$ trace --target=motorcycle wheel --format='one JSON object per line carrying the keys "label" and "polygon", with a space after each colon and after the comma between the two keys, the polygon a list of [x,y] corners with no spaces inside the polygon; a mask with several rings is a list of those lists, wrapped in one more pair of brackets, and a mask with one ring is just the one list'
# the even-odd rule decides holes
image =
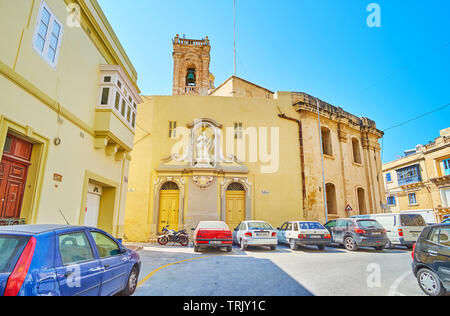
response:
{"label": "motorcycle wheel", "polygon": [[163,245],[167,245],[168,241],[169,241],[167,237],[165,236],[161,236],[158,238],[158,242],[159,244],[165,246]]}
{"label": "motorcycle wheel", "polygon": [[179,243],[182,245],[180,246],[187,247],[189,243],[189,240],[187,236],[180,236],[179,241]]}

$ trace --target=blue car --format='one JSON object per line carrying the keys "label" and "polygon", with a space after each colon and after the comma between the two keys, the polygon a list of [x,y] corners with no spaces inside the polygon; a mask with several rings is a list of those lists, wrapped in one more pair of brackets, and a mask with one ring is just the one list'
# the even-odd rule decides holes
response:
{"label": "blue car", "polygon": [[119,241],[103,231],[94,228],[50,225],[26,225],[18,226],[0,227],[0,296],[106,296],[119,295],[128,296],[133,294],[136,289],[141,266],[139,255],[121,245]]}

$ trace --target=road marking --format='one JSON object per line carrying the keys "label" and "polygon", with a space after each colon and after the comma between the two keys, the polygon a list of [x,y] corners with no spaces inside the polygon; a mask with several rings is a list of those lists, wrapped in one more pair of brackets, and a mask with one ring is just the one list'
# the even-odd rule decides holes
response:
{"label": "road marking", "polygon": [[398,292],[398,289],[400,285],[404,279],[412,274],[412,272],[410,271],[406,271],[396,279],[390,288],[388,294],[388,296],[407,296],[402,293]]}
{"label": "road marking", "polygon": [[145,283],[155,274],[159,271],[170,266],[179,264],[187,262],[196,260],[209,258],[213,257],[217,257],[215,256],[202,256],[204,257],[199,257],[187,259],[180,261],[171,263],[160,267],[156,269],[149,274],[139,282],[137,286],[138,288],[142,286]]}

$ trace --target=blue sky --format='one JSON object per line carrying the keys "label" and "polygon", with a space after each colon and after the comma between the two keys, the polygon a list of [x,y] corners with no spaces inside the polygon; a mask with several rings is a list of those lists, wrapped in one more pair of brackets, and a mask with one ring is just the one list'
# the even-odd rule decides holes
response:
{"label": "blue sky", "polygon": [[[306,92],[356,115],[367,117],[376,121],[378,129],[383,130],[450,103],[450,0],[421,1],[367,0],[237,0],[237,26],[238,76],[275,91],[297,91]],[[227,0],[127,0],[98,0],[138,72],[140,88],[145,95],[171,94],[173,72],[171,39],[177,34],[200,39],[208,35],[212,44],[211,61],[211,72],[216,76],[216,87],[233,73],[233,0]],[[439,135],[439,130],[450,126],[450,106],[443,110],[387,132],[384,141],[384,162],[396,159],[407,149],[429,142]],[[381,7],[381,28],[368,28],[366,21],[369,14],[365,8],[374,1]]]}

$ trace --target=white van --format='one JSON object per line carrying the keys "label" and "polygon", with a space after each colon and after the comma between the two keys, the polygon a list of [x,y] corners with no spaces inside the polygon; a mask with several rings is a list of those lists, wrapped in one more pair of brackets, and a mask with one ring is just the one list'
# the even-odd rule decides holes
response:
{"label": "white van", "polygon": [[395,246],[405,246],[411,249],[416,242],[423,230],[427,225],[422,215],[408,212],[410,213],[395,213],[375,214],[356,216],[354,218],[365,218],[374,219],[380,223],[386,230],[389,241],[385,248],[392,248]]}
{"label": "white van", "polygon": [[431,209],[426,209],[424,210],[414,210],[404,211],[400,211],[400,213],[417,214],[421,214],[424,219],[427,225],[432,225],[439,224],[435,211]]}

